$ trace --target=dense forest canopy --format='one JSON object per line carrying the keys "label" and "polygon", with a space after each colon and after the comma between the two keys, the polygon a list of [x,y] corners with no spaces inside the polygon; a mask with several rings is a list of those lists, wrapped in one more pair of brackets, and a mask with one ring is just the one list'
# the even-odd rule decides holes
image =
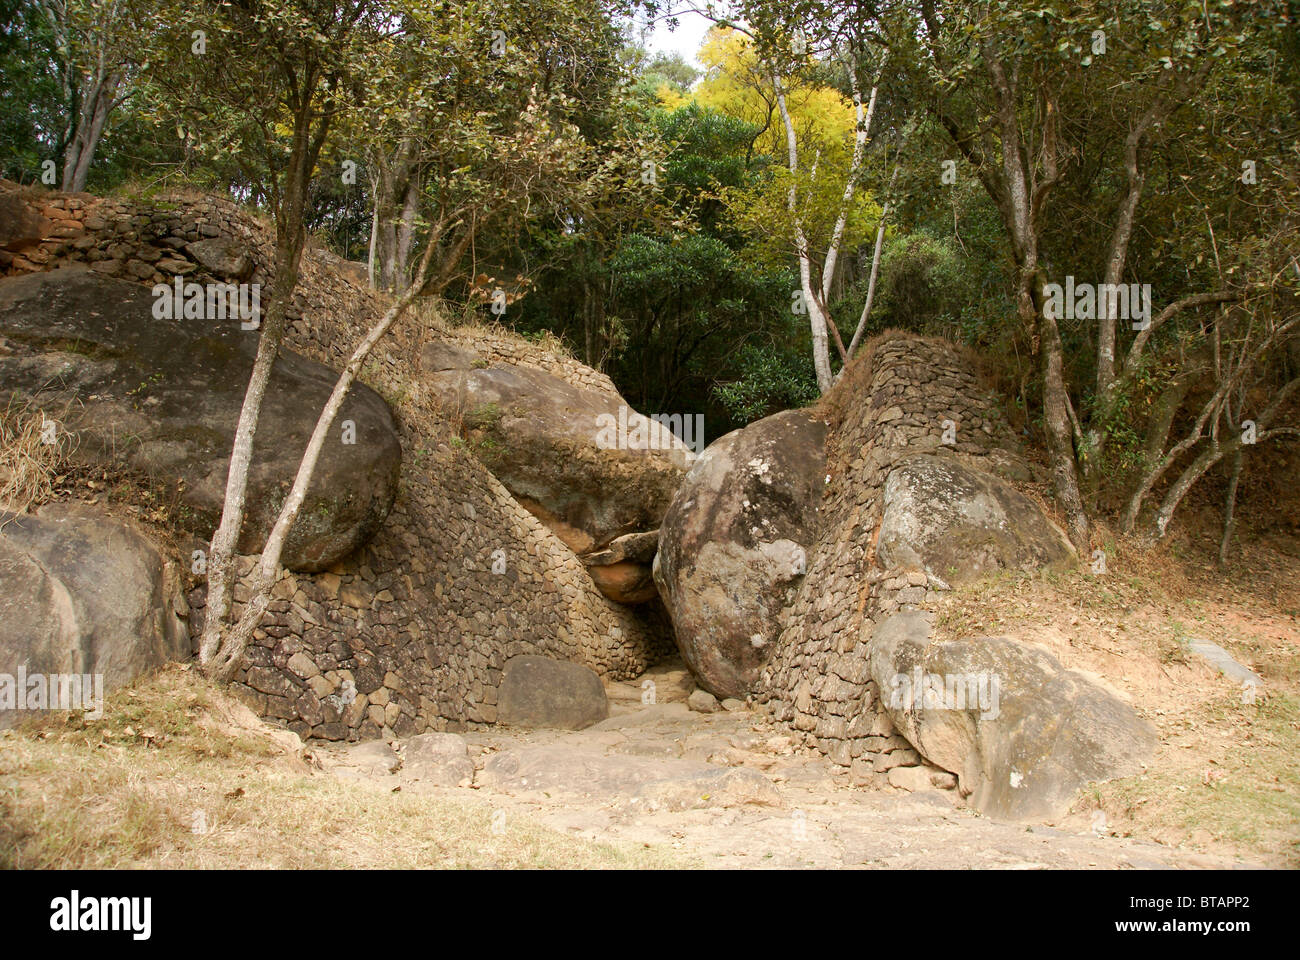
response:
{"label": "dense forest canopy", "polygon": [[[158,192],[182,186],[224,193],[276,223],[278,276],[267,317],[292,286],[306,236],[367,267],[374,286],[397,295],[407,288],[529,335],[555,334],[583,361],[609,373],[633,406],[651,413],[703,413],[710,439],[769,413],[815,401],[876,332],[895,326],[978,347],[1020,431],[1044,453],[1075,545],[1088,547],[1090,517],[1161,536],[1190,489],[1206,476],[1237,477],[1257,449],[1300,437],[1300,244],[1300,38],[1294,4],[1139,0],[1008,2],[750,0],[706,9],[632,0],[232,0],[0,0],[0,177],[67,190]],[[688,15],[715,22],[694,63],[645,49],[645,24],[663,32]]]}

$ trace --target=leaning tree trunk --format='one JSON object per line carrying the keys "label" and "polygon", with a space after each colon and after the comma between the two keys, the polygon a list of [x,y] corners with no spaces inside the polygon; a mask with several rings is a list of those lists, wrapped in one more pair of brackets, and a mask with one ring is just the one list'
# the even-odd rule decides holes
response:
{"label": "leaning tree trunk", "polygon": [[257,353],[239,418],[231,455],[221,521],[212,539],[207,562],[208,592],[204,628],[199,655],[200,663],[206,669],[212,664],[223,641],[223,628],[231,610],[234,560],[245,513],[247,483],[261,408],[286,325],[287,303],[297,282],[298,262],[291,246],[277,245],[276,276],[266,316],[262,323]]}
{"label": "leaning tree trunk", "polygon": [[337,381],[319,417],[300,464],[292,487],[283,505],[262,552],[249,599],[238,621],[226,637],[211,663],[210,674],[215,680],[229,680],[238,667],[254,631],[265,614],[272,590],[280,574],[280,560],[286,540],[304,501],[327,437],[347,395],[366,360],[378,342],[404,313],[423,287],[434,246],[430,245],[423,256],[416,281],[409,284],[399,300],[391,306],[356,348]]}
{"label": "leaning tree trunk", "polygon": [[297,118],[290,164],[286,176],[283,198],[277,218],[274,276],[266,315],[261,324],[258,349],[237,427],[229,465],[221,521],[211,541],[207,565],[208,593],[199,657],[201,668],[211,676],[225,637],[232,603],[232,587],[235,575],[234,560],[244,519],[248,480],[261,408],[286,325],[288,307],[298,281],[305,236],[304,218],[307,187],[315,159],[310,148],[305,116]]}
{"label": "leaning tree trunk", "polygon": [[1120,528],[1124,534],[1134,533],[1142,506],[1158,475],[1152,473],[1162,462],[1175,417],[1192,385],[1195,371],[1190,371],[1185,375],[1179,376],[1161,393],[1147,427],[1143,451],[1143,474],[1129,494],[1127,503],[1121,515]]}
{"label": "leaning tree trunk", "polygon": [[[890,203],[888,198],[882,207],[875,240],[867,291],[862,312],[856,329],[847,349],[847,358],[851,359],[865,331],[869,316],[873,307]],[[892,191],[899,171],[899,166],[895,165],[887,191]]]}

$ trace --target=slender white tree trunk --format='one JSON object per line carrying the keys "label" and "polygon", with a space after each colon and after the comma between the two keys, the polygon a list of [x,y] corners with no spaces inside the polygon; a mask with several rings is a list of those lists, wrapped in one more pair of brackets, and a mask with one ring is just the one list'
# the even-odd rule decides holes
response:
{"label": "slender white tree trunk", "polygon": [[[875,242],[867,292],[861,316],[847,351],[848,357],[852,357],[863,335],[873,305],[882,253],[888,213],[890,205],[888,199],[882,209]],[[890,186],[891,191],[899,171],[899,166],[896,165],[891,175]]]}
{"label": "slender white tree trunk", "polygon": [[367,262],[367,274],[369,286],[375,289],[375,273],[376,253],[379,225],[379,211],[378,182],[376,178],[371,176],[372,215]]}
{"label": "slender white tree trunk", "polygon": [[[273,323],[270,317],[263,324],[256,357],[240,414],[231,455],[221,521],[211,541],[208,559],[208,593],[203,636],[200,644],[199,659],[205,667],[213,661],[222,642],[222,629],[231,608],[234,573],[232,566],[244,517],[248,475],[251,467],[253,448],[262,405],[278,352],[284,322],[277,317]],[[281,288],[272,299],[269,312],[283,313],[282,298],[292,293]]]}
{"label": "slender white tree trunk", "polygon": [[878,83],[873,85],[870,95],[869,104],[864,112],[860,90],[855,72],[850,69],[851,84],[856,120],[854,143],[852,158],[836,222],[823,266],[821,288],[824,293],[831,289],[843,235],[846,228],[858,176],[860,172],[864,153],[877,103]]}
{"label": "slender white tree trunk", "polygon": [[831,370],[828,333],[833,332],[843,361],[847,362],[852,348],[845,350],[837,330],[832,330],[827,301],[832,285],[870,130],[877,103],[879,73],[871,91],[868,105],[864,108],[856,73],[851,70],[851,82],[856,122],[852,157],[839,207],[836,221],[820,271],[815,270],[810,246],[798,208],[797,180],[798,168],[798,149],[797,138],[780,77],[773,72],[773,81],[780,114],[786,134],[788,161],[791,178],[787,204],[793,219],[802,296],[808,312],[815,370],[819,391],[825,394],[838,378]]}
{"label": "slender white tree trunk", "polygon": [[269,604],[271,591],[280,574],[280,558],[289,533],[299,513],[314,474],[320,456],[341,406],[361,369],[374,347],[406,310],[425,285],[434,244],[428,244],[421,260],[416,278],[359,343],[338,379],[319,417],[300,464],[292,487],[283,505],[262,552],[249,600],[235,626],[226,636],[212,660],[209,674],[218,680],[227,681],[237,670],[254,630],[260,622]]}
{"label": "slender white tree trunk", "polygon": [[809,317],[814,365],[819,391],[824,394],[832,387],[833,381],[829,360],[828,323],[817,292],[813,289],[811,255],[807,238],[799,215],[796,181],[798,170],[798,152],[797,139],[787,105],[784,90],[779,77],[774,74],[773,78],[779,110],[785,127],[791,182],[788,195],[788,208],[793,217],[802,297]]}

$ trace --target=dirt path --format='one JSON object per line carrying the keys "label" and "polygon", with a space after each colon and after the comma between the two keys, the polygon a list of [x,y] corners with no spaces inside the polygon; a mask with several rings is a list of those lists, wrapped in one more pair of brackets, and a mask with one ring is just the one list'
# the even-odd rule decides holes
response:
{"label": "dirt path", "polygon": [[763,715],[743,710],[705,714],[693,712],[668,689],[669,701],[642,706],[639,688],[612,684],[611,718],[581,732],[500,729],[463,735],[475,768],[472,783],[463,778],[460,786],[434,786],[402,768],[382,744],[320,746],[316,751],[322,765],[336,776],[374,787],[436,792],[474,790],[498,820],[520,815],[568,834],[597,841],[667,847],[704,866],[736,868],[792,867],[991,868],[1228,868],[1252,864],[1107,834],[1083,815],[1050,827],[993,822],[963,805],[955,790],[906,791],[851,786],[847,772],[819,756],[794,749],[789,735]]}

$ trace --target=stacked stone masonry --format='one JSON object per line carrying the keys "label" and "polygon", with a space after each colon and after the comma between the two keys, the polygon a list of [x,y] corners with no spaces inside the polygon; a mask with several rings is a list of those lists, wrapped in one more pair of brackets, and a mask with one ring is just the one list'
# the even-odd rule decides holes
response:
{"label": "stacked stone masonry", "polygon": [[[597,590],[580,561],[500,484],[463,445],[420,384],[418,360],[422,338],[459,339],[456,331],[412,317],[378,346],[362,378],[388,397],[398,424],[404,462],[398,499],[382,530],[369,544],[323,574],[283,574],[235,684],[258,713],[304,735],[334,740],[408,736],[428,730],[465,729],[496,721],[496,695],[505,661],[518,654],[536,654],[580,662],[616,680],[637,676],[671,649],[670,635],[655,615],[612,603]],[[255,217],[218,198],[177,195],[146,199],[120,199],[15,190],[47,225],[31,244],[0,252],[0,274],[12,275],[81,263],[106,275],[152,285],[175,279],[270,282],[273,231]],[[339,369],[385,305],[369,288],[359,267],[309,245],[286,336],[287,347]],[[472,347],[489,360],[538,367],[579,386],[617,392],[608,377],[579,363],[508,335],[475,330]],[[223,237],[247,256],[246,276],[214,275],[186,250],[189,243]],[[196,579],[190,594],[193,633],[201,627],[205,591]],[[235,613],[246,598],[253,557],[244,557]],[[209,535],[194,530],[197,549]]]}
{"label": "stacked stone masonry", "polygon": [[[808,555],[806,576],[792,605],[785,610],[779,638],[761,676],[757,699],[780,721],[791,723],[806,741],[841,766],[851,766],[855,782],[868,782],[897,766],[918,766],[922,760],[884,714],[869,667],[868,644],[874,625],[901,609],[921,609],[948,585],[918,570],[882,569],[875,556],[883,488],[891,468],[904,458],[924,453],[965,458],[994,473],[1023,472],[1016,439],[990,396],[980,388],[970,366],[950,343],[897,334],[880,340],[826,399],[828,409],[839,410],[828,453],[829,478],[815,548]],[[945,444],[944,420],[955,427]]]}

